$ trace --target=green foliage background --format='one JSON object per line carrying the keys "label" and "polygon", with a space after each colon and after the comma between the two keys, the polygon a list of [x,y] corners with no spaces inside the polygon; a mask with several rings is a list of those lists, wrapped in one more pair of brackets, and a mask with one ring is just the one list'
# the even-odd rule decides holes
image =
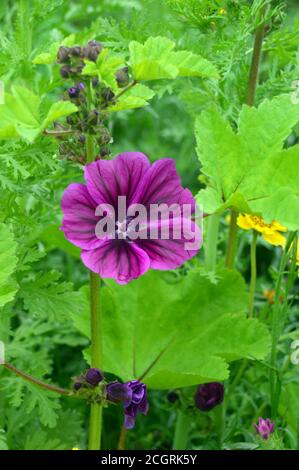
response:
{"label": "green foliage background", "polygon": [[[128,58],[130,41],[144,42],[151,36],[164,36],[175,42],[177,49],[200,54],[217,68],[221,79],[181,78],[148,82],[155,94],[149,105],[139,109],[113,113],[109,125],[114,138],[112,153],[138,150],[148,155],[152,161],[165,157],[174,158],[183,181],[195,194],[206,187],[207,176],[217,179],[223,176],[218,161],[206,169],[204,158],[198,159],[196,145],[207,148],[213,138],[203,131],[202,142],[196,142],[194,128],[218,126],[217,113],[221,113],[232,127],[227,145],[231,149],[242,105],[245,99],[252,48],[252,35],[256,27],[255,13],[261,1],[134,0],[71,1],[61,0],[32,0],[28,10],[26,0],[14,1],[4,0],[0,6],[0,77],[9,91],[14,85],[29,88],[39,98],[34,112],[42,116],[37,121],[41,130],[46,127],[52,104],[60,99],[66,87],[59,75],[58,66],[36,64],[35,58],[49,51],[53,43],[60,43],[72,33],[79,44],[95,38]],[[136,328],[139,333],[138,364],[142,371],[169,339],[168,335],[179,323],[182,333],[168,353],[171,357],[188,344],[183,358],[173,366],[170,360],[148,375],[148,384],[155,390],[150,393],[151,411],[147,418],[140,419],[134,432],[128,434],[129,448],[170,448],[178,405],[168,403],[166,389],[191,385],[178,391],[183,407],[191,421],[190,448],[217,448],[217,412],[205,415],[194,409],[192,399],[196,382],[228,379],[228,363],[244,357],[258,360],[227,399],[227,424],[223,441],[223,448],[254,448],[258,445],[251,424],[269,409],[267,391],[268,371],[262,361],[268,348],[267,321],[271,307],[263,296],[263,289],[272,289],[278,272],[279,249],[272,249],[261,241],[258,246],[258,306],[265,324],[257,323],[245,328],[246,288],[240,274],[224,272],[222,264],[217,272],[210,272],[203,268],[203,254],[176,273],[159,275],[151,273],[125,289],[108,282],[104,296],[107,378],[130,379],[132,355],[130,340]],[[61,218],[60,201],[63,190],[71,182],[83,180],[80,166],[58,158],[58,143],[53,139],[26,131],[24,140],[0,140],[0,339],[5,342],[8,360],[27,372],[65,387],[70,387],[71,378],[85,369],[88,360],[87,273],[79,258],[79,251],[65,240],[59,229]],[[16,378],[5,371],[0,371],[0,449],[70,449],[75,446],[85,449],[88,408],[79,400],[58,398]],[[299,44],[297,2],[274,1],[257,96],[257,103],[292,92],[292,82],[299,78],[298,54]],[[298,448],[298,380],[295,367],[291,367],[286,377],[281,404],[279,428],[286,448]],[[289,319],[280,347],[281,363],[288,359],[290,339],[299,338],[297,292],[292,292],[287,314]],[[121,410],[112,407],[106,410],[103,437],[104,448],[115,448],[122,420]],[[285,137],[284,147],[292,147],[298,140],[297,116],[286,123],[286,136],[270,135],[268,147],[278,148]],[[237,267],[247,281],[249,276],[248,234],[240,233]],[[224,216],[221,221],[219,259],[223,259],[228,226]],[[229,156],[225,151],[225,134],[220,131],[221,163],[231,171]],[[147,331],[147,321],[155,317],[162,331]],[[260,125],[272,126],[271,116],[266,113]],[[232,182],[225,182],[228,200],[232,193]],[[293,167],[290,162],[288,178],[295,177]],[[234,324],[235,336],[227,333],[230,324]],[[191,342],[187,334],[190,327],[195,329]],[[274,195],[283,180],[270,188]],[[239,364],[232,362],[231,371],[236,372]],[[205,306],[197,316],[198,302]],[[240,355],[239,337],[245,346]],[[190,299],[186,311],[182,299]],[[287,112],[279,103],[280,116]],[[221,206],[213,200],[213,211]],[[127,320],[130,310],[136,317]],[[215,314],[220,316],[211,328]],[[194,366],[190,362],[190,356],[194,356]],[[200,175],[201,163],[205,174]]]}

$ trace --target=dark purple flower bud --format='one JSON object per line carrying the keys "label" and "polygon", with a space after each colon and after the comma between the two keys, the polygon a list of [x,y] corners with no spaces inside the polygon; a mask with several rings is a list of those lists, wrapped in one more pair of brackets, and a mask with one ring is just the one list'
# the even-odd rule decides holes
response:
{"label": "dark purple flower bud", "polygon": [[222,403],[224,396],[224,387],[222,383],[215,382],[199,385],[196,393],[194,399],[196,407],[202,411],[208,411],[212,409],[218,405]]}
{"label": "dark purple flower bud", "polygon": [[109,155],[110,155],[111,152],[109,148],[107,147],[103,147],[102,149],[101,147],[100,154],[101,158],[103,158]]}
{"label": "dark purple flower bud", "polygon": [[258,422],[258,424],[254,424],[255,428],[262,439],[267,440],[274,431],[275,427],[275,423],[270,421],[270,420],[268,417],[265,421],[263,418],[259,417]]}
{"label": "dark purple flower bud", "polygon": [[87,59],[95,62],[102,49],[102,44],[97,41],[93,40],[91,41],[89,41],[87,45],[83,48],[83,57]]}
{"label": "dark purple flower bud", "polygon": [[74,57],[80,57],[81,53],[81,47],[79,46],[74,46],[69,49],[69,51],[70,55]]}
{"label": "dark purple flower bud", "polygon": [[104,376],[103,374],[99,369],[95,368],[92,368],[88,369],[85,375],[85,378],[86,382],[93,386],[94,386],[98,385],[102,380],[103,382]]}
{"label": "dark purple flower bud", "polygon": [[77,87],[72,87],[68,89],[68,93],[69,97],[73,99],[78,97],[80,92]]}
{"label": "dark purple flower bud", "polygon": [[77,391],[82,387],[82,384],[80,382],[76,382],[75,384],[74,382],[74,390]]}
{"label": "dark purple flower bud", "polygon": [[137,380],[122,384],[118,382],[113,382],[107,385],[106,389],[107,395],[108,400],[116,403],[119,402],[123,402],[125,418],[124,424],[127,429],[131,429],[134,427],[137,414],[139,412],[145,415],[147,414],[148,410],[147,392],[146,385],[142,383]]}
{"label": "dark purple flower bud", "polygon": [[119,69],[116,73],[116,79],[117,83],[120,88],[127,86],[129,82],[129,78],[128,67],[126,67]]}
{"label": "dark purple flower bud", "polygon": [[57,55],[57,59],[58,63],[64,63],[68,61],[69,59],[70,54],[70,50],[68,47],[62,46],[61,46],[58,51]]}
{"label": "dark purple flower bud", "polygon": [[179,399],[179,395],[176,392],[172,391],[168,393],[167,398],[169,402],[173,404]]}
{"label": "dark purple flower bud", "polygon": [[68,65],[63,65],[60,70],[60,75],[61,73],[62,78],[69,78],[71,74],[71,67]]}

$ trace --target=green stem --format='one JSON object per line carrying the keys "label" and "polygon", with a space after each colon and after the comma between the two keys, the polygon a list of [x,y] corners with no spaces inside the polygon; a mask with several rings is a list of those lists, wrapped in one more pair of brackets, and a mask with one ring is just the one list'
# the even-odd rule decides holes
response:
{"label": "green stem", "polygon": [[[102,357],[102,329],[101,320],[100,297],[100,278],[98,274],[90,272],[90,315],[91,337],[91,367],[100,369],[103,368]],[[88,450],[101,450],[102,418],[102,405],[96,402],[91,404],[89,431],[89,439]],[[86,160],[88,164],[95,160],[96,155],[94,139],[94,135],[86,134]],[[88,102],[90,108],[92,105],[92,90],[91,85],[88,88]]]}
{"label": "green stem", "polygon": [[279,402],[279,398],[281,389],[280,379],[277,374],[276,364],[277,360],[277,348],[281,332],[281,322],[280,315],[282,309],[280,299],[282,282],[289,256],[289,249],[296,235],[295,233],[290,233],[281,259],[275,287],[275,296],[272,314],[272,334],[271,357],[270,363],[271,367],[270,374],[271,408],[271,415],[273,419],[275,419]]}
{"label": "green stem", "polygon": [[116,100],[124,94],[129,90],[139,83],[135,80],[130,83],[121,91],[114,97],[114,100]]}
{"label": "green stem", "polygon": [[256,255],[256,249],[258,232],[254,231],[253,230],[253,234],[251,246],[251,279],[250,283],[249,304],[249,317],[253,317],[254,315],[254,304],[256,285],[257,274]]}
{"label": "green stem", "polygon": [[259,76],[259,68],[261,60],[262,52],[262,48],[264,39],[265,31],[266,23],[265,25],[264,18],[266,13],[268,9],[268,5],[266,5],[262,8],[261,13],[260,24],[256,30],[255,35],[255,40],[250,71],[248,87],[246,99],[245,103],[249,106],[254,106],[255,94]]}
{"label": "green stem", "polygon": [[228,241],[226,259],[225,266],[229,269],[233,269],[234,265],[234,261],[236,248],[237,234],[237,228],[238,230],[237,224],[238,212],[234,210],[231,211],[231,216]]}
{"label": "green stem", "polygon": [[189,429],[189,422],[190,420],[188,416],[180,411],[178,411],[178,415],[177,418],[174,438],[173,445],[173,450],[186,450],[188,441]]}
{"label": "green stem", "polygon": [[219,229],[220,219],[220,215],[216,214],[209,216],[207,223],[208,224],[206,237],[205,258],[205,265],[208,270],[212,271],[216,269],[217,261],[217,246]]}
{"label": "green stem", "polygon": [[[266,25],[264,19],[266,13],[268,9],[268,5],[266,5],[261,9],[260,24],[256,30],[255,34],[255,38],[254,47],[250,69],[248,86],[246,99],[245,102],[248,106],[253,106],[255,99],[255,94],[259,76],[259,71],[262,53],[262,49]],[[226,259],[226,268],[232,269],[234,265],[234,260],[236,248],[237,220],[237,213],[232,209],[231,214],[230,232],[229,237],[227,256]]]}

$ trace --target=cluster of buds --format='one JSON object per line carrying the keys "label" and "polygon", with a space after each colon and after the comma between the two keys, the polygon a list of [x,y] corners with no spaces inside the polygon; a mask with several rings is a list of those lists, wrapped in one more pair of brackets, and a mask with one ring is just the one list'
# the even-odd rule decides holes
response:
{"label": "cluster of buds", "polygon": [[[112,90],[102,83],[96,77],[91,80],[81,73],[87,60],[95,62],[102,50],[102,44],[97,41],[91,40],[84,47],[76,46],[71,47],[61,46],[58,51],[57,62],[61,65],[60,72],[62,77],[66,79],[72,79],[73,83],[64,93],[64,100],[69,100],[77,106],[79,111],[67,117],[66,121],[67,127],[62,128],[70,133],[62,133],[60,139],[64,139],[59,148],[60,156],[79,164],[86,165],[86,156],[84,150],[78,154],[78,149],[83,148],[86,139],[86,135],[93,135],[95,140],[99,148],[97,152],[98,154],[96,159],[101,159],[110,155],[109,145],[111,141],[111,136],[108,129],[105,125],[108,115],[107,109],[114,100],[115,95]],[[128,69],[124,68],[119,70],[115,76],[120,88],[126,84],[129,78],[128,73]],[[88,99],[91,94],[86,91],[91,85],[92,89],[92,106]]]}
{"label": "cluster of buds", "polygon": [[85,373],[74,379],[74,391],[91,401],[95,401],[100,402],[106,405],[110,403],[116,404],[119,403],[123,405],[124,415],[124,425],[127,429],[131,429],[134,427],[137,415],[139,413],[146,415],[149,407],[147,397],[147,389],[145,384],[137,380],[122,383],[115,381],[108,383],[105,382],[104,374],[98,368],[89,368]]}
{"label": "cluster of buds", "polygon": [[71,47],[61,46],[58,51],[57,58],[57,62],[62,65],[60,69],[60,73],[63,78],[76,78],[76,76],[80,75],[85,65],[84,59],[96,62],[98,56],[102,50],[102,44],[97,41],[93,40],[87,43],[84,47],[76,46]]}

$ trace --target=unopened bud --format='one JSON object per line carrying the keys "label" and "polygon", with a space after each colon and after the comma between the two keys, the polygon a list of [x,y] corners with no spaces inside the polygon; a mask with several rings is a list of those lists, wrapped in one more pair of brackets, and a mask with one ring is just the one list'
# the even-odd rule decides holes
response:
{"label": "unopened bud", "polygon": [[91,368],[89,369],[88,369],[85,375],[85,378],[86,382],[93,386],[95,386],[99,384],[100,382],[104,380],[104,377],[103,372],[96,368]]}
{"label": "unopened bud", "polygon": [[68,65],[63,65],[60,70],[60,73],[63,78],[69,78],[71,74],[71,67]]}
{"label": "unopened bud", "polygon": [[83,57],[87,59],[95,62],[102,49],[102,44],[97,41],[93,40],[91,41],[89,41],[87,45],[83,48]]}
{"label": "unopened bud", "polygon": [[68,61],[69,59],[70,54],[70,50],[68,47],[62,46],[61,46],[58,51],[57,55],[57,59],[58,63],[64,63]]}
{"label": "unopened bud", "polygon": [[116,74],[116,79],[117,83],[120,88],[127,86],[129,82],[129,78],[128,67],[124,67],[124,68],[119,69]]}

